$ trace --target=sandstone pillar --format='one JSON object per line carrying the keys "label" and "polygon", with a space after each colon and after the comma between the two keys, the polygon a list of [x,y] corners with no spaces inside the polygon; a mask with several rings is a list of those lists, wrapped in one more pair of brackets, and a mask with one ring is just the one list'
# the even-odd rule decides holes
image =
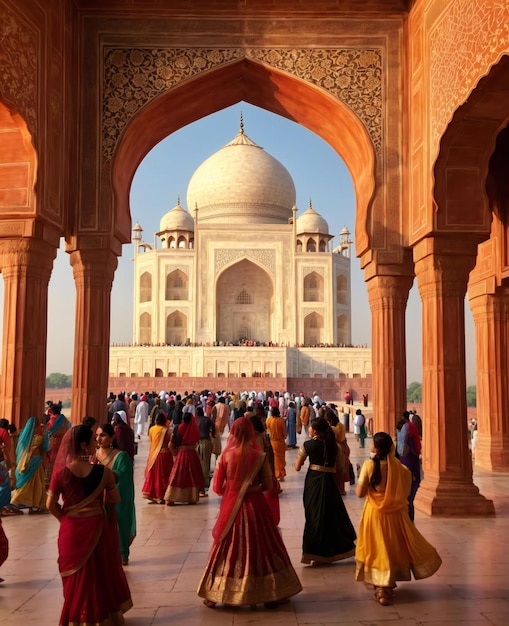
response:
{"label": "sandstone pillar", "polygon": [[374,432],[381,431],[394,435],[396,430],[395,426],[406,406],[406,353],[405,316],[408,297],[413,281],[413,275],[377,275],[367,281],[368,295],[372,318],[372,363]]}
{"label": "sandstone pillar", "polygon": [[74,359],[72,402],[72,423],[79,423],[84,415],[91,415],[100,422],[106,418],[106,400],[108,392],[110,322],[110,302],[112,282],[117,264],[117,256],[110,250],[86,250],[73,251],[70,256],[76,288],[75,354]]}
{"label": "sandstone pillar", "polygon": [[477,392],[477,418],[478,436],[475,457],[475,464],[492,471],[507,471],[509,467],[509,288],[498,288],[495,294],[485,294],[470,297],[470,304],[476,326]]}
{"label": "sandstone pillar", "polygon": [[450,515],[465,516],[494,514],[493,503],[483,497],[473,483],[471,458],[468,443],[466,399],[464,318],[465,295],[469,273],[474,265],[477,246],[475,241],[463,236],[461,239],[429,238],[420,242],[414,249],[415,270],[422,302],[423,366],[423,461],[424,479],[417,493],[415,507],[431,515]]}
{"label": "sandstone pillar", "polygon": [[56,247],[44,241],[30,238],[22,238],[15,240],[0,240],[1,269],[4,282],[4,296],[2,362],[0,390],[0,414],[21,429],[32,414],[40,418],[44,411],[46,367],[48,297],[48,285],[54,260],[56,256]]}

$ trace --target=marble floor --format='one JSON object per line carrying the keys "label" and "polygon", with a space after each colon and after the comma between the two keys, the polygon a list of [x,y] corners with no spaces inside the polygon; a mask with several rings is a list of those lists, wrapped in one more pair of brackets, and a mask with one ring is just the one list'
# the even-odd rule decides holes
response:
{"label": "marble floor", "polygon": [[[506,475],[475,472],[475,481],[483,495],[494,500],[497,516],[489,519],[432,519],[417,512],[416,523],[426,538],[436,546],[443,560],[442,568],[431,579],[399,583],[393,606],[384,607],[372,600],[372,592],[354,581],[354,561],[350,560],[324,567],[304,566],[300,564],[300,549],[303,524],[302,491],[305,471],[295,472],[292,466],[298,451],[287,451],[288,476],[282,485],[280,530],[305,590],[275,611],[204,607],[196,591],[211,543],[211,531],[220,501],[213,493],[195,506],[180,505],[173,507],[147,504],[140,496],[148,444],[146,439],[141,441],[136,462],[137,536],[132,546],[130,562],[126,569],[135,607],[125,615],[128,626],[161,626],[166,624],[219,626],[256,624],[309,625],[341,624],[345,626],[405,625],[447,626],[507,626],[509,622],[509,494]],[[0,572],[5,581],[0,587],[0,625],[54,626],[58,624],[62,601],[61,583],[56,564],[58,523],[52,516],[30,516],[26,515],[1,519],[10,543],[10,555]],[[351,490],[345,499],[352,521],[358,524],[362,503]],[[367,459],[368,449],[359,450],[350,434],[353,464]]]}

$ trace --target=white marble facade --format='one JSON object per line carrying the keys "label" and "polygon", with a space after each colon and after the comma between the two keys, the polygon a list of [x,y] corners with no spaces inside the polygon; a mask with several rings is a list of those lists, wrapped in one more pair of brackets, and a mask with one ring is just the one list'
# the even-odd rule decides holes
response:
{"label": "white marble facade", "polygon": [[[112,346],[110,353],[110,376],[154,376],[156,371],[163,376],[196,376],[225,374],[252,376],[252,372],[279,371],[280,375],[293,376],[323,374],[325,363],[330,373],[363,376],[371,372],[370,349],[362,348],[359,353],[351,345],[350,234],[345,226],[340,235],[339,245],[333,250],[328,224],[311,206],[298,217],[295,205],[295,186],[285,167],[246,136],[241,122],[239,135],[198,167],[189,184],[187,203],[193,210],[193,216],[179,203],[162,218],[155,248],[142,242],[140,224],[134,227],[134,338],[131,346]],[[249,346],[250,350],[230,349]]]}

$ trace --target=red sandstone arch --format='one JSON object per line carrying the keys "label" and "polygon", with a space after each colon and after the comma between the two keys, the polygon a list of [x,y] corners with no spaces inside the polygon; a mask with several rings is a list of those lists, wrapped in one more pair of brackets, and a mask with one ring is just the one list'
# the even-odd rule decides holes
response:
{"label": "red sandstone arch", "polygon": [[479,234],[479,240],[488,238],[490,230],[491,215],[486,186],[490,157],[494,151],[498,133],[506,126],[509,120],[509,56],[504,55],[477,84],[464,104],[457,109],[440,142],[440,150],[433,169],[434,177],[434,185],[433,194],[436,210],[434,229],[440,232],[466,232]]}
{"label": "red sandstone arch", "polygon": [[0,131],[1,135],[0,150],[0,219],[35,217],[36,205],[35,186],[37,170],[37,155],[32,143],[32,138],[26,123],[20,114],[10,109],[0,101]]}
{"label": "red sandstone arch", "polygon": [[131,234],[131,221],[129,207],[129,189],[137,167],[148,152],[158,143],[173,132],[186,125],[238,102],[244,101],[299,123],[325,140],[334,148],[345,162],[351,174],[357,199],[357,239],[366,240],[368,211],[375,188],[375,155],[372,143],[365,128],[349,107],[323,90],[293,76],[257,62],[244,59],[204,73],[185,82],[152,101],[133,117],[123,134],[116,149],[112,166],[112,182],[114,197],[115,229],[125,241],[129,241]]}

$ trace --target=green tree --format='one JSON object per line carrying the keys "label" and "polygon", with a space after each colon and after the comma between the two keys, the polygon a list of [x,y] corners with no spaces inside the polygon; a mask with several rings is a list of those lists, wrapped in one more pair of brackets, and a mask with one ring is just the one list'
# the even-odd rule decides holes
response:
{"label": "green tree", "polygon": [[59,373],[51,373],[46,379],[46,388],[51,389],[57,389],[68,388],[72,386],[72,376]]}
{"label": "green tree", "polygon": [[413,403],[420,404],[422,401],[422,384],[418,382],[412,382],[407,388],[407,403]]}
{"label": "green tree", "polygon": [[467,407],[476,407],[476,386],[469,386],[466,391],[467,401]]}

